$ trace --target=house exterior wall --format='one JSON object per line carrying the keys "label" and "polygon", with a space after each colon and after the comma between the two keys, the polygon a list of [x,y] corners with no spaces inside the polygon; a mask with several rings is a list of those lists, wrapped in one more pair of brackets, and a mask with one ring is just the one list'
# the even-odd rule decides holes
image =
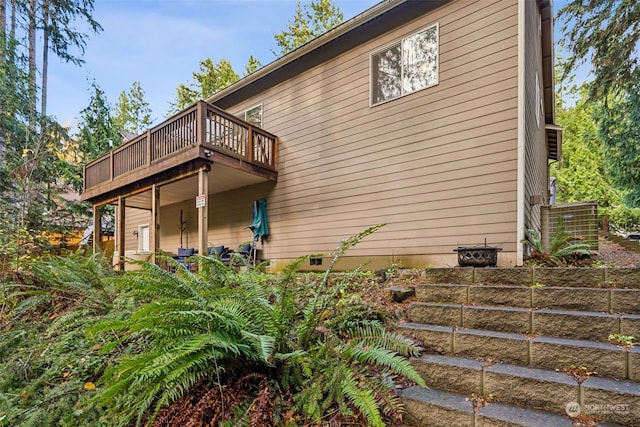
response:
{"label": "house exterior wall", "polygon": [[151,214],[150,210],[126,207],[125,214],[125,253],[139,253],[139,238],[136,233],[138,232],[138,226],[146,224],[151,224]]}
{"label": "house exterior wall", "polygon": [[542,102],[543,90],[543,83],[541,33],[541,18],[536,0],[526,0],[524,5],[525,15],[525,41],[525,103],[524,107],[525,121],[525,198],[524,202],[525,228],[540,231],[541,224],[540,207],[548,203],[549,195],[548,155],[545,137],[544,103]]}
{"label": "house exterior wall", "polygon": [[[253,234],[247,227],[252,224],[253,201],[267,196],[268,190],[274,186],[270,183],[246,187],[242,189],[212,194],[209,196],[208,213],[209,224],[207,240],[210,246],[223,245],[235,250],[241,244],[252,240]],[[184,221],[182,237],[182,247],[190,247],[197,248],[198,230],[197,221],[198,217],[193,198],[182,202],[162,207],[160,214],[160,244],[164,251],[175,253],[180,246],[180,210]]]}
{"label": "house exterior wall", "polygon": [[[406,267],[457,265],[456,247],[485,244],[500,247],[499,265],[515,265],[518,261],[518,151],[519,55],[525,54],[526,87],[524,92],[526,203],[531,202],[529,195],[546,194],[546,156],[544,141],[544,113],[540,111],[540,127],[530,121],[535,112],[535,87],[529,75],[537,69],[542,86],[537,11],[534,0],[526,0],[526,50],[519,51],[518,39],[519,5],[517,0],[476,1],[458,0],[447,4],[273,86],[224,109],[239,116],[248,108],[263,104],[263,127],[279,137],[278,182],[209,195],[209,244],[234,247],[251,239],[252,201],[267,197],[270,236],[260,248],[275,270],[298,256],[332,252],[341,240],[379,223],[388,224],[348,252],[353,264],[343,263],[345,269],[369,260],[369,269],[399,265]],[[370,54],[436,23],[439,29],[439,84],[376,106],[370,106]],[[185,246],[197,246],[197,212],[192,199],[172,205],[162,207],[160,215],[160,244],[163,249],[174,252],[180,245],[179,220],[181,209],[185,220]],[[539,207],[524,206],[526,227],[539,223]]]}
{"label": "house exterior wall", "polygon": [[[348,254],[365,257],[384,257],[387,264],[454,265],[458,262],[453,248],[486,243],[504,248],[499,258],[506,265],[515,263],[516,235],[517,97],[517,2],[452,2],[314,68],[227,109],[235,115],[261,102],[264,107],[264,127],[280,137],[279,180],[268,199],[271,238],[265,248],[267,257],[274,259],[291,259],[303,254],[328,253],[335,248],[340,240],[378,223],[388,223],[385,227],[358,245]],[[370,53],[434,24],[439,24],[439,85],[372,107],[369,98]]]}

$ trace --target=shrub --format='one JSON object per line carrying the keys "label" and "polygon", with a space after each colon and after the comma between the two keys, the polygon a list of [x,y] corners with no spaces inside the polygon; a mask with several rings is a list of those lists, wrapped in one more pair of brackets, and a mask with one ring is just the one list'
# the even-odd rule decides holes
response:
{"label": "shrub", "polygon": [[24,264],[25,283],[4,283],[2,287],[10,307],[0,330],[0,420],[4,417],[7,425],[63,425],[68,426],[95,425],[99,415],[93,407],[79,412],[76,405],[90,396],[92,381],[99,377],[108,361],[109,355],[102,352],[100,346],[84,337],[84,327],[104,318],[110,311],[115,295],[113,288],[105,278],[114,275],[108,263],[98,255],[86,256],[81,250],[66,257],[49,257]]}
{"label": "shrub", "polygon": [[591,250],[591,245],[585,242],[576,241],[576,237],[570,233],[565,231],[561,221],[560,222],[551,240],[549,250],[545,250],[538,232],[530,229],[526,231],[526,242],[532,249],[530,260],[538,264],[557,267],[576,263],[580,258],[590,258],[598,253]]}
{"label": "shrub", "polygon": [[[133,294],[147,301],[126,319],[104,323],[90,330],[105,337],[115,333],[120,343],[143,337],[145,345],[135,354],[125,356],[98,381],[102,390],[94,402],[109,408],[111,418],[119,425],[152,423],[159,413],[163,423],[170,423],[162,408],[173,403],[178,404],[193,387],[204,382],[215,388],[229,373],[266,375],[259,392],[270,397],[271,411],[282,409],[282,413],[271,413],[267,418],[280,421],[298,418],[319,423],[328,416],[345,415],[365,420],[368,426],[385,426],[384,419],[399,419],[399,404],[394,393],[394,377],[401,376],[420,384],[424,382],[403,356],[416,354],[421,350],[406,338],[386,332],[382,324],[376,320],[343,318],[338,322],[329,322],[337,312],[342,291],[359,271],[341,276],[336,283],[330,284],[329,278],[335,263],[346,250],[380,227],[375,226],[342,242],[315,290],[305,297],[299,299],[301,283],[297,281],[297,268],[309,257],[302,257],[291,264],[277,280],[254,271],[246,274],[234,272],[214,258],[197,257],[200,269],[194,273],[181,268],[174,274],[140,261],[141,270],[123,275],[119,283]],[[235,425],[249,425],[252,416],[256,416],[255,405],[247,405],[255,410],[236,410]],[[283,413],[293,402],[296,415]],[[222,417],[215,421],[227,419],[234,411],[226,411],[227,418]]]}
{"label": "shrub", "polygon": [[30,263],[26,283],[3,286],[11,312],[0,336],[0,425],[126,426],[133,424],[180,425],[191,423],[218,425],[283,425],[318,424],[341,419],[367,426],[391,425],[401,420],[401,408],[397,396],[397,380],[425,383],[404,357],[418,354],[422,350],[409,339],[386,331],[378,317],[365,313],[348,291],[363,274],[360,270],[332,276],[334,263],[350,248],[382,226],[374,226],[340,243],[327,270],[309,286],[309,277],[296,272],[307,257],[297,259],[279,276],[267,275],[255,270],[236,272],[213,257],[196,256],[197,273],[181,268],[170,256],[163,260],[175,268],[174,273],[147,262],[135,262],[141,269],[115,275],[104,260],[80,253]]}

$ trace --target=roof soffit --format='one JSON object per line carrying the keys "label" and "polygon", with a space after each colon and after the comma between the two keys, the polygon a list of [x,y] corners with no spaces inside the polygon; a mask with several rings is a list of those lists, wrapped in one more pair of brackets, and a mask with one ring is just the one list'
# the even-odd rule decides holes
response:
{"label": "roof soffit", "polygon": [[434,0],[430,1],[410,0],[386,0],[357,16],[260,69],[205,100],[224,109],[305,71],[407,22],[420,15],[425,14],[452,0]]}

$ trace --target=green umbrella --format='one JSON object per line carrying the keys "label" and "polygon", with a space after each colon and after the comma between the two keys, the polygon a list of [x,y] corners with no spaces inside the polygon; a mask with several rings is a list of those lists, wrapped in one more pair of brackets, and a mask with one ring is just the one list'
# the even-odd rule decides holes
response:
{"label": "green umbrella", "polygon": [[254,235],[254,240],[266,237],[269,233],[268,226],[266,198],[265,200],[264,198],[259,200],[254,201],[253,208],[253,223],[249,227],[252,231]]}
{"label": "green umbrella", "polygon": [[265,198],[253,202],[253,223],[248,227],[253,231],[254,242],[252,246],[253,255],[252,257],[255,264],[256,246],[257,240],[263,239],[269,234],[267,214],[267,203]]}

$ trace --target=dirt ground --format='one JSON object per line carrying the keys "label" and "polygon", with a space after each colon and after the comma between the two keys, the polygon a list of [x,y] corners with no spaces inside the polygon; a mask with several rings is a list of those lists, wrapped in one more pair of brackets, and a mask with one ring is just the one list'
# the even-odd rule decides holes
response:
{"label": "dirt ground", "polygon": [[599,256],[596,258],[611,266],[621,267],[640,267],[640,252],[635,252],[628,250],[612,241],[606,239],[600,236],[599,241]]}

